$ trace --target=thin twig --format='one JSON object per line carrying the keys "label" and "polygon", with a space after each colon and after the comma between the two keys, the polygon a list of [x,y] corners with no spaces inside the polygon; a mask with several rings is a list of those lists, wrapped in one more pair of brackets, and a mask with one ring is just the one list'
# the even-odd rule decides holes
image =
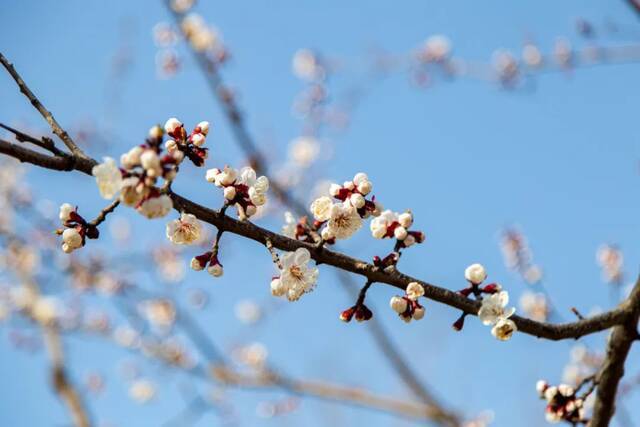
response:
{"label": "thin twig", "polygon": [[92,221],[89,224],[95,227],[99,225],[103,222],[104,222],[108,214],[112,213],[119,205],[120,203],[120,199],[118,198],[115,200],[106,207],[102,209],[98,216]]}
{"label": "thin twig", "polygon": [[59,124],[53,116],[51,112],[45,108],[45,107],[33,93],[29,88],[13,66],[1,52],[0,54],[0,62],[15,81],[21,91],[36,109],[45,119],[49,124],[52,129],[53,133],[59,137],[69,149],[74,156],[81,158],[85,158],[87,157],[72,139],[69,135]]}

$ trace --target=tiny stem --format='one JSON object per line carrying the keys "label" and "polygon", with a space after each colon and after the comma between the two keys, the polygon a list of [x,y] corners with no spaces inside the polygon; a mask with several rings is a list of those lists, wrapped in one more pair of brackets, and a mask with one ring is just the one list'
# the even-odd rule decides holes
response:
{"label": "tiny stem", "polygon": [[112,213],[119,205],[121,200],[117,199],[116,199],[109,205],[103,209],[102,209],[100,213],[94,220],[89,223],[89,225],[96,227],[102,223],[103,222],[104,222],[108,214]]}

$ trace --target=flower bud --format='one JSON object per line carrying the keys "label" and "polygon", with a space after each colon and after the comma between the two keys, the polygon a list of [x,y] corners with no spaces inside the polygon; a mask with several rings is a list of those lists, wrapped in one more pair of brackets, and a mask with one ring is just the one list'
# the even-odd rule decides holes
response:
{"label": "flower bud", "polygon": [[398,220],[400,224],[400,225],[408,229],[412,225],[413,221],[413,217],[411,212],[404,212],[398,216]]}
{"label": "flower bud", "polygon": [[420,320],[424,317],[425,311],[424,307],[416,307],[414,311],[413,316],[412,316],[414,320]]}
{"label": "flower bud", "polygon": [[224,195],[225,199],[229,200],[233,200],[236,196],[236,191],[235,187],[231,186],[229,186],[224,188]]}
{"label": "flower bud", "polygon": [[466,268],[465,272],[465,276],[466,280],[467,280],[473,284],[478,285],[486,279],[487,275],[484,267],[480,264],[476,263],[471,265]]}
{"label": "flower bud", "polygon": [[191,136],[191,143],[195,145],[196,146],[201,147],[206,141],[206,139],[204,135],[200,133],[196,133]]}
{"label": "flower bud", "polygon": [[424,287],[420,284],[417,282],[412,282],[407,285],[406,291],[407,297],[411,300],[415,301],[417,300],[424,295]]}
{"label": "flower bud", "polygon": [[176,136],[174,135],[175,131],[181,127],[182,127],[182,123],[177,119],[175,118],[171,118],[166,121],[164,128],[167,133],[167,134],[171,136]]}
{"label": "flower bud", "polygon": [[207,270],[209,274],[210,274],[215,277],[221,277],[224,273],[222,264],[217,263],[213,263],[215,264],[210,265]]}
{"label": "flower bud", "polygon": [[362,194],[357,193],[353,193],[350,197],[350,199],[351,205],[358,209],[362,208],[365,204],[365,199]]}
{"label": "flower bud", "polygon": [[161,139],[164,133],[163,129],[158,125],[155,125],[149,129],[149,133],[148,134],[150,138],[155,139]]}
{"label": "flower bud", "polygon": [[205,136],[209,135],[208,134],[210,125],[208,121],[203,121],[197,124],[196,130],[199,129],[201,134],[202,133]]}
{"label": "flower bud", "polygon": [[220,169],[216,168],[213,168],[208,170],[207,169],[205,177],[207,181],[212,183],[216,182],[216,176],[221,173]]}
{"label": "flower bud", "polygon": [[403,240],[407,237],[408,233],[406,229],[407,228],[401,227],[403,226],[399,226],[394,229],[394,237],[399,240]]}
{"label": "flower bud", "polygon": [[390,306],[395,312],[399,314],[404,313],[407,309],[408,304],[407,300],[399,296],[395,296],[391,298],[390,302]]}
{"label": "flower bud", "polygon": [[59,218],[63,223],[70,220],[71,213],[75,211],[75,207],[68,203],[65,203],[60,206]]}
{"label": "flower bud", "polygon": [[283,284],[279,277],[275,277],[271,282],[270,286],[272,295],[275,296],[279,297],[284,295],[287,291],[287,287]]}

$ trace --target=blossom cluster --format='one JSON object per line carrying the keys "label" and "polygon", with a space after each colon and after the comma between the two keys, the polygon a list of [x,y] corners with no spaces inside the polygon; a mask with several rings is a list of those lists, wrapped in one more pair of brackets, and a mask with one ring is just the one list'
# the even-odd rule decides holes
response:
{"label": "blossom cluster", "polygon": [[[186,157],[197,166],[202,166],[208,154],[208,150],[203,148],[209,129],[209,122],[200,122],[188,135],[183,124],[177,119],[171,117],[165,124],[164,129],[157,125],[150,129],[148,137],[144,144],[134,147],[120,157],[120,169],[112,158],[105,158],[104,162],[94,167],[92,173],[95,178],[101,194],[104,198],[109,199],[119,196],[120,201],[126,205],[136,208],[138,212],[150,219],[162,217],[168,214],[173,206],[172,199],[155,186],[162,177],[168,184],[175,178],[180,164]],[[163,138],[165,131],[170,138],[164,143],[167,153],[163,155]]]}
{"label": "blossom cluster", "polygon": [[207,170],[206,175],[206,180],[223,189],[226,206],[235,205],[239,218],[243,220],[248,218],[256,214],[259,207],[264,205],[267,200],[266,193],[269,187],[269,179],[265,176],[257,177],[255,170],[250,167],[244,167],[239,171],[226,165],[222,170],[215,168]]}
{"label": "blossom cluster", "polygon": [[[492,326],[491,332],[493,336],[502,341],[509,340],[517,328],[514,322],[509,318],[515,313],[515,308],[506,308],[509,301],[509,296],[498,283],[491,283],[481,287],[487,276],[485,268],[481,264],[476,263],[469,266],[465,269],[465,279],[469,282],[469,286],[457,292],[466,297],[473,295],[477,300],[481,300],[481,306],[478,312],[478,316],[484,325],[488,325]],[[453,324],[453,329],[460,331],[463,327],[466,313],[463,313],[457,321]]]}
{"label": "blossom cluster", "polygon": [[397,239],[399,249],[409,247],[416,243],[422,243],[425,239],[424,233],[420,231],[410,231],[409,228],[413,223],[413,214],[409,211],[399,214],[390,210],[385,210],[378,216],[371,221],[370,227],[373,237],[378,239],[393,238]]}
{"label": "blossom cluster", "polygon": [[390,300],[390,306],[398,315],[402,320],[408,323],[412,320],[419,320],[423,318],[425,313],[425,310],[423,306],[419,304],[418,299],[424,295],[424,287],[420,284],[416,282],[412,282],[407,285],[404,296],[393,296]]}
{"label": "blossom cluster", "polygon": [[99,236],[99,230],[95,225],[88,222],[78,213],[77,208],[67,203],[65,203],[60,206],[59,218],[65,228],[57,230],[55,232],[63,237],[62,250],[66,253],[70,253],[84,246],[87,238],[96,240]]}
{"label": "blossom cluster", "polygon": [[362,220],[372,215],[379,216],[383,208],[374,198],[367,201],[366,197],[372,190],[372,184],[365,173],[357,173],[351,181],[346,181],[343,185],[331,184],[329,192],[331,196],[340,202],[334,202],[330,197],[324,196],[317,199],[311,204],[310,209],[316,222],[314,227],[318,229],[325,224],[321,231],[321,236],[325,242],[332,243],[336,240],[350,238],[362,225]]}
{"label": "blossom cluster", "polygon": [[546,400],[547,404],[545,412],[546,420],[552,423],[557,423],[564,420],[574,425],[578,423],[586,423],[585,417],[584,400],[576,395],[576,390],[572,387],[566,384],[561,384],[557,386],[550,386],[545,380],[541,380],[536,383],[536,388],[540,398]]}

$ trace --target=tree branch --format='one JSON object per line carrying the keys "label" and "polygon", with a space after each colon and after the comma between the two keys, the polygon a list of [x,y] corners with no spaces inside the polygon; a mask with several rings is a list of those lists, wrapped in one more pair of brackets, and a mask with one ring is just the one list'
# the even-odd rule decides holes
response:
{"label": "tree branch", "polygon": [[45,107],[33,93],[26,84],[17,72],[14,67],[1,52],[0,54],[0,62],[15,81],[21,91],[49,124],[54,134],[58,136],[75,156],[79,158],[85,158],[87,157],[81,149],[77,145],[68,134],[58,123],[50,111],[45,108]]}
{"label": "tree branch", "polygon": [[589,427],[607,427],[615,411],[615,402],[619,383],[624,374],[624,365],[630,349],[634,341],[638,339],[638,320],[640,316],[640,277],[639,277],[629,297],[623,304],[622,308],[626,315],[625,322],[614,327],[609,338],[607,346],[606,357],[597,377],[598,383],[596,398],[593,415]]}
{"label": "tree branch", "polygon": [[[361,275],[373,282],[384,283],[402,290],[411,282],[418,282],[425,288],[425,297],[476,316],[481,304],[455,292],[402,273],[397,270],[386,272],[367,262],[308,243],[292,239],[265,229],[246,221],[239,221],[187,199],[175,193],[170,193],[176,211],[191,213],[201,220],[215,226],[220,230],[245,237],[265,245],[268,238],[276,249],[294,251],[299,248],[306,248],[317,263],[330,265],[339,269]],[[629,314],[624,308],[619,307],[598,315],[575,322],[559,324],[540,322],[514,315],[510,318],[515,322],[521,332],[541,338],[556,340],[575,338],[608,329],[625,321]],[[49,156],[0,140],[0,152],[24,161],[46,168],[57,170],[68,170],[69,162],[67,158]],[[91,176],[91,170],[97,163],[94,159],[86,158],[78,161],[74,166],[76,170]]]}

